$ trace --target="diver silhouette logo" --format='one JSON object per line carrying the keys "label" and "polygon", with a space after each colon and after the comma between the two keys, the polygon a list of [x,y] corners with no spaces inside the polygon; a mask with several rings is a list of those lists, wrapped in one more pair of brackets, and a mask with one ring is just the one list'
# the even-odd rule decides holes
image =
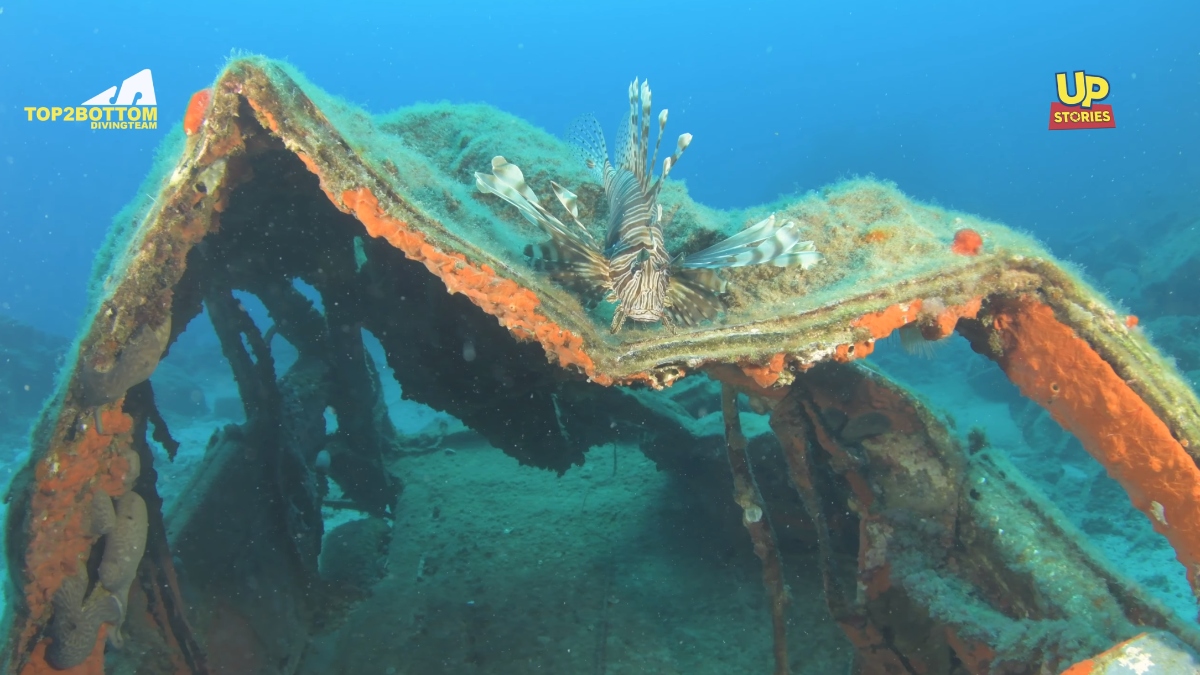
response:
{"label": "diver silhouette logo", "polygon": [[[118,87],[113,86],[82,103],[83,106],[105,106],[109,105],[124,106],[138,105],[147,106],[156,106],[156,98],[151,69],[144,69],[126,79],[122,82],[118,94]],[[116,94],[116,102],[112,101]]]}
{"label": "diver silhouette logo", "polygon": [[1112,106],[1098,103],[1108,97],[1110,90],[1108,79],[1094,75],[1088,75],[1082,70],[1069,74],[1065,72],[1055,73],[1057,100],[1051,103],[1049,130],[1089,129],[1115,128],[1115,118],[1112,111]]}
{"label": "diver silhouette logo", "polygon": [[57,106],[36,106],[24,107],[29,122],[88,122],[91,129],[122,130],[157,130],[157,111],[156,94],[151,69],[144,69],[127,78],[119,86],[112,86],[79,105]]}

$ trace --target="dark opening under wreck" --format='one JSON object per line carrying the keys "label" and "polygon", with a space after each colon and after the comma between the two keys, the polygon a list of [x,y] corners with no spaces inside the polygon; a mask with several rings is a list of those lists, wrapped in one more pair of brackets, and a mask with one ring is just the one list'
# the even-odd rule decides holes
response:
{"label": "dark opening under wreck", "polygon": [[[990,223],[911,202],[890,187],[865,180],[845,184],[775,207],[804,227],[827,262],[803,274],[749,268],[733,275],[730,308],[716,321],[674,331],[637,327],[612,336],[604,319],[521,261],[521,246],[536,235],[502,205],[476,196],[471,175],[500,153],[555,176],[581,176],[557,141],[493,110],[420,107],[378,120],[338,103],[275,62],[236,60],[189,107],[185,140],[129,218],[116,224],[91,316],[69,368],[33,435],[33,454],[11,489],[7,555],[13,588],[7,619],[6,668],[13,673],[99,672],[109,672],[299,673],[309,638],[350,609],[345,592],[317,578],[323,531],[318,456],[356,509],[390,518],[403,486],[383,465],[403,440],[386,415],[375,364],[364,352],[363,329],[378,339],[406,397],[450,413],[519,462],[563,473],[595,445],[633,439],[660,468],[686,474],[714,456],[726,461],[770,601],[777,674],[802,655],[788,654],[786,566],[770,515],[786,497],[802,506],[808,526],[786,534],[814,550],[827,610],[854,645],[856,673],[1052,673],[1147,631],[1134,644],[1185,659],[1200,646],[1200,634],[1113,571],[1019,479],[1003,457],[981,446],[965,448],[909,392],[851,361],[870,355],[876,341],[902,328],[936,341],[957,331],[1084,444],[1174,547],[1194,589],[1200,588],[1200,403],[1168,364],[1106,301],[1027,238]],[[148,438],[175,450],[147,377],[178,336],[206,309],[236,380],[247,421],[217,430],[180,503],[166,515]],[[679,186],[668,185],[662,198],[678,226],[678,246],[696,248],[769,212],[721,213],[696,205]],[[720,382],[725,435],[709,435],[678,412],[683,402],[654,393],[688,375]],[[776,442],[753,448],[742,432],[742,398],[768,417]],[[257,326],[234,292],[258,297],[272,319],[269,329]],[[299,352],[295,364],[278,373],[270,345],[279,336]],[[597,190],[580,189],[580,209],[596,210]],[[292,283],[299,278],[320,294],[320,309]],[[338,432],[325,437],[325,409],[337,410]],[[367,656],[345,657],[346,673]]]}

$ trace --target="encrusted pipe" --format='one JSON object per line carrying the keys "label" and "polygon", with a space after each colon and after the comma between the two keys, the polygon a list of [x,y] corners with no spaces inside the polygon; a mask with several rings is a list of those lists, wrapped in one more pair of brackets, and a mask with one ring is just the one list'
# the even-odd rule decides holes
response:
{"label": "encrusted pipe", "polygon": [[754,479],[747,451],[747,441],[742,432],[737,404],[737,391],[728,385],[722,384],[722,407],[727,444],[727,452],[734,483],[734,499],[743,510],[743,523],[751,535],[755,554],[762,560],[764,584],[770,597],[773,626],[773,639],[775,662],[775,675],[787,675],[789,671],[787,648],[785,611],[788,599],[782,576],[782,564],[774,532],[764,511],[762,497]]}
{"label": "encrusted pipe", "polygon": [[795,386],[788,395],[775,406],[770,417],[770,425],[780,443],[788,469],[789,477],[816,529],[819,552],[819,566],[827,604],[835,620],[840,622],[846,620],[850,614],[844,594],[833,576],[833,552],[828,523],[823,510],[813,474],[807,436],[810,426],[817,423],[809,418],[801,397],[801,389]]}

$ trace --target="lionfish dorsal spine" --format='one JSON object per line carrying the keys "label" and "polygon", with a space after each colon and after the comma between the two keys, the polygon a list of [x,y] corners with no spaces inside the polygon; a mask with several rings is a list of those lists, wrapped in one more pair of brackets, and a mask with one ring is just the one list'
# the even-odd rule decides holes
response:
{"label": "lionfish dorsal spine", "polygon": [[640,181],[644,172],[638,169],[638,161],[640,140],[639,127],[639,101],[640,97],[639,80],[635,78],[634,82],[629,85],[629,102],[630,106],[628,123],[621,129],[618,154],[616,161],[617,168],[627,170],[634,174]]}
{"label": "lionfish dorsal spine", "polygon": [[658,120],[658,128],[655,146],[649,165],[649,170],[653,171],[657,162],[657,158],[661,144],[666,123],[668,116],[668,110],[664,109],[659,113]]}
{"label": "lionfish dorsal spine", "polygon": [[648,184],[648,171],[653,171],[653,166],[647,167],[648,148],[650,125],[651,103],[651,91],[647,80],[642,82],[640,91],[641,103],[641,125],[639,135],[639,152],[638,156],[639,180],[644,189]]}
{"label": "lionfish dorsal spine", "polygon": [[678,136],[676,149],[672,156],[665,159],[663,163],[663,169],[659,178],[651,189],[651,194],[656,198],[660,191],[663,183],[690,144],[693,136],[689,133],[685,133]]}

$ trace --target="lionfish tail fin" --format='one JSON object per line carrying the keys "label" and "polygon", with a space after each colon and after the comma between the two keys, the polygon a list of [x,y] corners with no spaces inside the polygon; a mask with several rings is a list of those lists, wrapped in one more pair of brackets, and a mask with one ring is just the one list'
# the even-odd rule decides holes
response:
{"label": "lionfish tail fin", "polygon": [[679,325],[692,326],[702,321],[715,319],[718,314],[725,306],[721,297],[727,290],[727,284],[717,271],[710,269],[679,269],[671,276],[667,292],[667,300],[664,312],[672,323]]}
{"label": "lionfish tail fin", "polygon": [[688,256],[680,262],[679,266],[686,269],[738,267],[759,264],[770,264],[783,267],[800,264],[805,270],[820,261],[821,257],[812,241],[802,241],[799,227],[792,220],[779,224],[773,214],[766,219],[706,249]]}

